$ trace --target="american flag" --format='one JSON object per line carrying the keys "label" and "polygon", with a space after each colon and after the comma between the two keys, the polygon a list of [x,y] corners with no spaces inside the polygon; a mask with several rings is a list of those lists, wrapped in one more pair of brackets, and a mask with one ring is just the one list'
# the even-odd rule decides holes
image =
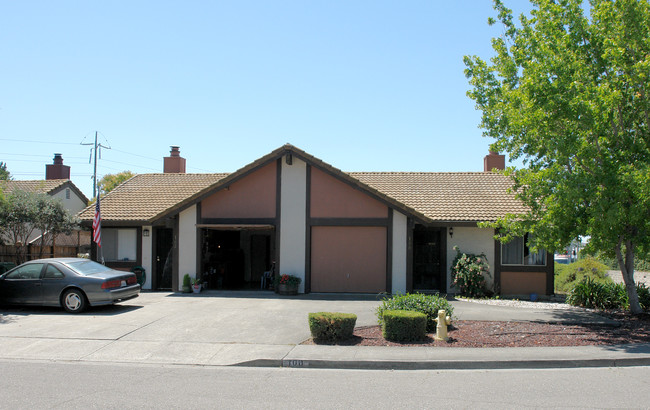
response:
{"label": "american flag", "polygon": [[101,223],[100,202],[99,195],[96,202],[95,213],[92,226],[93,230],[93,241],[98,245],[96,246],[101,247]]}

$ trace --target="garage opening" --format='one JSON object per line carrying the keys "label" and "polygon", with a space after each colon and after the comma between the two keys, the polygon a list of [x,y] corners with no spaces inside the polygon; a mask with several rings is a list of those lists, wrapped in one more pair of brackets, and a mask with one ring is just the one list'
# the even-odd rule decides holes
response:
{"label": "garage opening", "polygon": [[275,230],[273,226],[262,225],[246,226],[234,226],[205,227],[201,229],[201,264],[202,280],[208,289],[239,290],[249,290],[262,289],[262,279],[265,272],[270,271],[275,256]]}

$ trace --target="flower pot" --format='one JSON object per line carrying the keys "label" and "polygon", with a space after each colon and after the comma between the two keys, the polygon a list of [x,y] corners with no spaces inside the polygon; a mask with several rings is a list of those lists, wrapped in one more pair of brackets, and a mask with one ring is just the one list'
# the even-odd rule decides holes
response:
{"label": "flower pot", "polygon": [[192,286],[192,291],[195,293],[200,293],[201,291],[201,285],[199,284],[195,285]]}
{"label": "flower pot", "polygon": [[280,284],[278,284],[277,288],[277,292],[281,295],[297,295],[298,293],[298,285]]}
{"label": "flower pot", "polygon": [[182,293],[191,293],[192,291],[191,287],[189,285],[187,286],[183,286],[182,289]]}

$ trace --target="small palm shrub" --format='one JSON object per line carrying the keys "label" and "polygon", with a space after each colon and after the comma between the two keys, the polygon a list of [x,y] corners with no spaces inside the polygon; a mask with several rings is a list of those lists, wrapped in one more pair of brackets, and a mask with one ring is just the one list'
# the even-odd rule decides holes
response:
{"label": "small palm shrub", "polygon": [[[567,297],[567,303],[574,306],[580,306],[589,308],[604,309],[629,309],[629,300],[626,289],[624,284],[620,283],[607,282],[603,283],[598,282],[589,277],[585,277],[581,282],[577,283]],[[646,310],[650,309],[650,289],[644,284],[637,284],[636,287],[642,309]]]}
{"label": "small palm shrub", "polygon": [[352,337],[357,318],[356,314],[332,312],[317,312],[308,314],[309,328],[314,341],[327,342],[334,342],[348,339]]}
{"label": "small palm shrub", "polygon": [[437,324],[435,320],[438,314],[438,310],[445,310],[448,316],[452,316],[453,312],[453,308],[449,303],[446,298],[438,295],[430,295],[418,293],[412,294],[397,294],[389,298],[384,298],[380,306],[376,309],[379,325],[383,326],[384,311],[389,310],[404,310],[420,312],[426,315],[426,328],[427,332],[434,332]]}
{"label": "small palm shrub", "polygon": [[426,337],[426,324],[427,318],[425,314],[419,312],[400,310],[387,310],[383,312],[382,336],[387,340],[399,342],[409,342],[421,340]]}
{"label": "small palm shrub", "polygon": [[457,254],[452,264],[451,272],[453,285],[458,289],[460,295],[468,297],[484,297],[486,292],[485,282],[485,278],[490,275],[486,256],[483,254],[478,255],[462,253],[456,245],[453,250],[456,250]]}

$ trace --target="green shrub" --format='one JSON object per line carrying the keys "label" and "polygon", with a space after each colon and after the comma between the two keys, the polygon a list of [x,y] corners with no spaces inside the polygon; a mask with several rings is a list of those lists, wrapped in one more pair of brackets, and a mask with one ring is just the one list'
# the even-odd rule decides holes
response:
{"label": "green shrub", "polygon": [[555,291],[558,293],[568,293],[574,288],[576,284],[582,282],[584,278],[589,278],[598,283],[613,283],[611,279],[607,275],[608,267],[590,256],[568,265],[555,264]]}
{"label": "green shrub", "polygon": [[460,295],[468,297],[481,297],[485,296],[485,278],[490,275],[486,256],[483,254],[478,255],[472,254],[461,253],[458,247],[455,245],[453,249],[458,253],[452,263],[451,273],[453,284],[459,291]]}
{"label": "green shrub", "polygon": [[[577,283],[567,297],[567,303],[571,305],[600,309],[629,309],[629,300],[626,289],[624,284],[611,282],[601,283],[597,282],[587,276],[581,282]],[[636,287],[642,309],[646,310],[650,309],[650,289],[644,284],[637,284]]]}
{"label": "green shrub", "polygon": [[357,318],[356,314],[332,312],[317,312],[308,314],[309,327],[312,336],[315,341],[328,341],[330,342],[348,339],[352,337]]}
{"label": "green shrub", "polygon": [[183,278],[182,286],[185,287],[190,287],[191,283],[191,279],[189,274],[185,274]]}
{"label": "green shrub", "polygon": [[438,314],[438,310],[442,309],[446,311],[447,315],[452,316],[453,312],[453,308],[445,298],[438,295],[427,295],[419,293],[411,294],[397,294],[391,297],[383,299],[381,304],[376,310],[377,317],[380,325],[383,325],[383,313],[387,310],[404,310],[420,312],[426,315],[426,328],[427,332],[433,332],[436,328],[436,324],[435,320]]}
{"label": "green shrub", "polygon": [[413,311],[397,310],[387,310],[383,312],[382,336],[387,340],[399,342],[408,342],[421,340],[426,337],[426,326],[427,318],[425,314]]}
{"label": "green shrub", "polygon": [[647,311],[650,310],[650,289],[643,283],[638,283],[636,286],[640,304],[642,308],[643,309]]}

